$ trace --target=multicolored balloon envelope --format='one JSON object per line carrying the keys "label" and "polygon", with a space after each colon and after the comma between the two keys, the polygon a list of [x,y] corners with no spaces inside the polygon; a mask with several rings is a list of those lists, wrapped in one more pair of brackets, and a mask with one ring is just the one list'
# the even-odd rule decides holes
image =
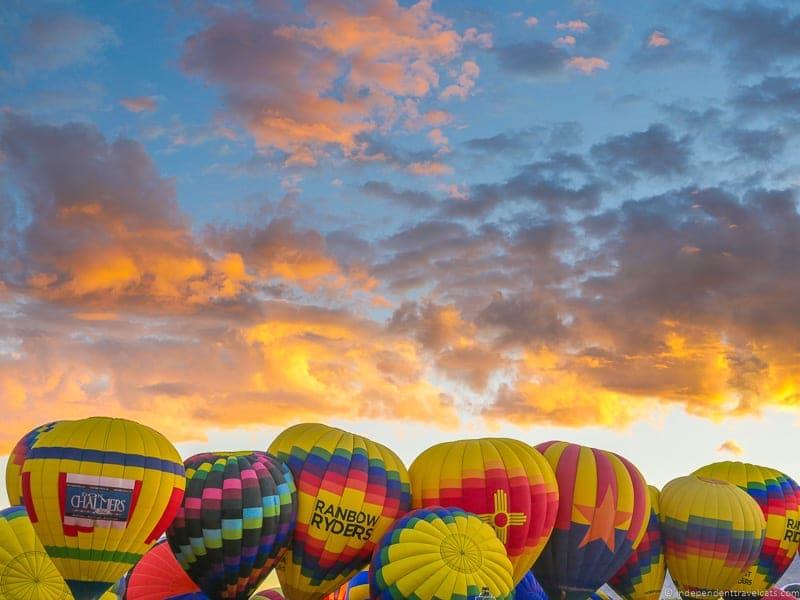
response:
{"label": "multicolored balloon envelope", "polygon": [[262,452],[200,453],[185,461],[187,484],[184,502],[167,534],[170,546],[182,567],[207,595],[215,599],[246,600],[260,585],[286,550],[294,527],[297,511],[297,497],[294,479],[286,464]]}
{"label": "multicolored balloon envelope", "polygon": [[731,590],[745,570],[757,560],[762,545],[766,523],[758,504],[746,493],[728,482],[691,475],[672,480],[662,490],[660,499],[662,536],[667,568],[678,591],[684,597],[708,598],[712,594]]}
{"label": "multicolored balloon envelope", "polygon": [[127,575],[124,596],[125,600],[207,600],[207,596],[201,592],[196,584],[190,579],[177,560],[168,543],[161,541],[149,550]]}
{"label": "multicolored balloon envelope", "polygon": [[505,547],[514,569],[514,582],[520,582],[544,549],[553,528],[558,507],[558,489],[553,471],[540,452],[517,440],[501,438],[487,438],[442,443],[425,450],[414,462],[409,469],[412,493],[412,504],[414,508],[433,506],[458,507],[475,514],[491,526]]}
{"label": "multicolored balloon envelope", "polygon": [[651,510],[646,532],[643,538],[628,560],[608,583],[614,591],[627,600],[659,600],[666,576],[666,567],[660,530],[659,491],[654,486],[648,486],[651,500]]}
{"label": "multicolored balloon envelope", "polygon": [[563,442],[549,442],[535,446],[545,457],[555,473],[559,490],[559,506],[554,529],[549,542],[532,570],[550,598],[565,600],[584,600],[608,581],[626,562],[645,534],[650,512],[650,498],[645,480],[637,469],[625,459],[610,452]]}
{"label": "multicolored balloon envelope", "polygon": [[493,528],[474,515],[457,508],[432,507],[415,510],[396,522],[381,540],[370,565],[370,595],[373,600],[467,600],[480,594],[484,587],[497,599],[511,598],[514,590],[513,569],[502,543],[497,537]]}
{"label": "multicolored balloon envelope", "polygon": [[517,585],[513,595],[514,600],[548,600],[548,596],[535,577],[532,572],[529,571]]}
{"label": "multicolored balloon envelope", "polygon": [[12,450],[7,463],[5,476],[6,478],[6,486],[8,498],[11,505],[24,505],[24,500],[22,490],[22,467],[29,450],[38,439],[39,435],[52,429],[56,422],[52,422],[40,426],[34,429],[21,438]]}
{"label": "multicolored balloon envelope", "polygon": [[258,599],[277,600],[285,600],[284,596],[280,590],[272,588],[272,589],[265,590],[258,592],[253,596],[252,595],[252,600]]}
{"label": "multicolored balloon envelope", "polygon": [[369,568],[367,567],[359,572],[346,583],[342,585],[339,589],[325,596],[324,600],[369,600]]}
{"label": "multicolored balloon envelope", "polygon": [[276,568],[283,592],[293,600],[316,600],[336,590],[369,562],[377,542],[398,517],[406,513],[411,505],[408,471],[396,454],[384,446],[363,437],[321,424],[301,424],[290,427],[279,435],[269,448],[269,452],[287,462],[296,480],[298,489],[298,516],[296,529],[290,550]]}
{"label": "multicolored balloon envelope", "polygon": [[62,577],[38,540],[24,507],[16,506],[0,511],[0,600],[65,600],[73,598]]}
{"label": "multicolored balloon envelope", "polygon": [[58,422],[50,431],[43,432],[28,453],[22,469],[23,494],[26,507],[36,533],[77,600],[95,600],[140,559],[171,523],[183,497],[185,482],[183,465],[177,451],[164,436],[150,428],[128,420],[95,417],[83,420]]}
{"label": "multicolored balloon envelope", "polygon": [[766,520],[766,528],[765,539],[757,562],[745,571],[733,589],[740,592],[749,592],[758,597],[776,583],[788,568],[796,553],[800,542],[800,488],[794,480],[778,470],[746,463],[727,461],[708,465],[697,470],[693,474],[728,481],[747,493],[758,503]]}

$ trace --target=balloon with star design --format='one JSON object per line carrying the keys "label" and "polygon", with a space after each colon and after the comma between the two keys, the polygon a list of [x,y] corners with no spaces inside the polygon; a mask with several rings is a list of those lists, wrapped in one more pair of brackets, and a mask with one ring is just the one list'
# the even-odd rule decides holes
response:
{"label": "balloon with star design", "polygon": [[441,443],[425,450],[409,468],[411,483],[413,508],[440,506],[457,507],[475,514],[493,528],[498,538],[504,545],[513,567],[515,584],[520,582],[540,555],[552,531],[558,505],[558,489],[553,471],[540,452],[520,441],[506,438],[485,438]]}
{"label": "balloon with star design", "polygon": [[650,497],[645,480],[637,468],[624,458],[611,452],[564,442],[548,442],[535,446],[547,460],[555,473],[558,484],[560,500],[554,529],[547,545],[532,570],[550,598],[564,600],[584,600],[606,583],[623,565],[644,536],[650,513]]}

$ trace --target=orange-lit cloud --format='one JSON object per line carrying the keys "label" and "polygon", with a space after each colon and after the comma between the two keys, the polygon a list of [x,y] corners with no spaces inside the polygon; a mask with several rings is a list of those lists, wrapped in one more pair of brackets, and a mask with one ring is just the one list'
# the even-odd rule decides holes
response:
{"label": "orange-lit cloud", "polygon": [[604,59],[597,57],[586,57],[578,56],[570,59],[567,63],[568,67],[578,70],[587,75],[592,75],[597,69],[605,70],[609,68],[609,63]]}
{"label": "orange-lit cloud", "polygon": [[557,38],[553,43],[556,47],[569,47],[574,46],[576,42],[576,38],[571,35],[568,35]]}
{"label": "orange-lit cloud", "polygon": [[664,32],[658,31],[653,31],[650,35],[647,41],[647,47],[663,47],[669,45],[671,42],[669,38],[665,36]]}
{"label": "orange-lit cloud", "polygon": [[474,86],[479,70],[474,62],[467,60],[451,85],[445,68],[458,57],[465,43],[488,49],[492,44],[491,35],[470,27],[460,36],[447,21],[433,11],[430,1],[424,0],[407,8],[392,1],[373,1],[356,5],[339,2],[311,2],[307,8],[310,25],[275,25],[257,14],[230,12],[216,17],[207,28],[186,40],[182,64],[186,70],[222,87],[233,115],[244,122],[260,146],[277,149],[286,154],[286,165],[314,166],[320,157],[338,149],[352,159],[364,158],[368,148],[363,136],[374,131],[386,132],[405,121],[418,123],[416,102],[442,89],[442,98],[465,97]]}
{"label": "orange-lit cloud", "polygon": [[585,21],[579,20],[571,20],[565,23],[561,22],[557,22],[555,28],[558,30],[567,30],[581,33],[586,31],[589,29],[589,25]]}
{"label": "orange-lit cloud", "polygon": [[124,108],[133,113],[148,112],[152,112],[156,110],[156,99],[150,96],[144,96],[140,97],[123,98],[120,103]]}
{"label": "orange-lit cloud", "polygon": [[531,16],[531,17],[526,18],[524,22],[526,26],[530,27],[534,27],[539,24],[539,20],[536,16]]}
{"label": "orange-lit cloud", "polygon": [[717,452],[722,453],[729,453],[738,456],[742,455],[744,452],[744,450],[740,444],[734,440],[726,440],[717,448]]}

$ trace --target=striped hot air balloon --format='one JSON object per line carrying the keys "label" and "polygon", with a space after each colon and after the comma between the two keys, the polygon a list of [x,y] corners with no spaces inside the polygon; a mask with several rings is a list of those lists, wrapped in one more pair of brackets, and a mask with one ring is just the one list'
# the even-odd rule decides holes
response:
{"label": "striped hot air balloon", "polygon": [[167,534],[170,546],[182,567],[207,595],[216,599],[245,600],[256,590],[286,550],[294,527],[297,512],[297,497],[294,479],[285,463],[262,452],[199,453],[185,461],[187,484],[184,502]]}
{"label": "striped hot air balloon", "polygon": [[363,437],[321,424],[300,424],[289,428],[280,434],[269,448],[269,452],[286,461],[295,477],[298,489],[298,514],[297,525],[290,549],[276,568],[282,589],[291,600],[316,600],[337,589],[368,563],[378,540],[397,518],[407,512],[411,500],[407,470],[396,454],[384,446]]}
{"label": "striped hot air balloon", "polygon": [[666,576],[666,566],[660,528],[659,501],[659,491],[654,486],[648,486],[651,500],[651,510],[646,532],[643,538],[628,560],[609,582],[613,590],[627,600],[659,600]]}
{"label": "striped hot air balloon", "polygon": [[148,551],[126,576],[124,600],[207,600],[207,596],[200,591],[198,586],[190,579],[177,560],[168,543],[161,541]]}
{"label": "striped hot air balloon", "polygon": [[753,596],[759,596],[774,585],[788,568],[797,552],[800,541],[800,486],[791,478],[778,470],[740,462],[726,461],[708,465],[697,470],[694,474],[728,481],[747,493],[758,503],[766,520],[766,529],[764,542],[757,561],[744,572],[733,589],[740,592],[749,592]]}
{"label": "striped hot air balloon", "polygon": [[72,597],[62,577],[38,540],[24,507],[16,506],[0,511],[0,600],[71,600]]}
{"label": "striped hot air balloon", "polygon": [[6,478],[6,488],[9,501],[11,505],[24,505],[24,500],[22,490],[22,467],[29,450],[39,438],[40,434],[51,430],[57,422],[52,422],[37,427],[22,437],[12,450],[7,463],[5,476]]}
{"label": "striped hot air balloon", "polygon": [[558,489],[553,471],[540,452],[517,440],[501,438],[488,438],[441,443],[426,450],[409,467],[413,508],[436,506],[458,507],[477,515],[492,527],[504,545],[513,566],[515,583],[521,581],[541,553],[552,531],[558,506]]}
{"label": "striped hot air balloon", "polygon": [[370,595],[373,600],[466,600],[480,595],[484,587],[497,600],[512,597],[514,587],[512,575],[513,569],[503,546],[493,529],[476,516],[456,508],[431,507],[415,510],[396,522],[381,540],[369,567]]}
{"label": "striped hot air balloon", "polygon": [[359,572],[346,583],[342,585],[339,589],[326,596],[324,600],[369,600],[369,568],[367,567]]}
{"label": "striped hot air balloon", "polygon": [[128,420],[96,417],[82,420],[58,422],[50,431],[42,433],[29,451],[22,470],[23,493],[26,507],[36,533],[77,600],[94,600],[115,583],[156,541],[171,522],[182,500],[185,482],[183,465],[177,451],[164,436],[150,428]]}
{"label": "striped hot air balloon", "polygon": [[650,512],[650,498],[645,480],[636,468],[624,458],[610,452],[563,442],[548,442],[537,446],[555,472],[559,490],[559,507],[553,532],[549,542],[532,570],[551,599],[584,600],[608,581],[623,565],[644,536]]}
{"label": "striped hot air balloon", "polygon": [[758,504],[744,492],[728,482],[693,475],[672,480],[663,488],[660,499],[662,536],[667,568],[678,591],[684,597],[707,598],[711,595],[731,590],[745,569],[755,562],[761,550],[766,523]]}
{"label": "striped hot air balloon", "polygon": [[548,596],[535,577],[532,572],[529,571],[517,585],[513,596],[514,600],[548,600]]}

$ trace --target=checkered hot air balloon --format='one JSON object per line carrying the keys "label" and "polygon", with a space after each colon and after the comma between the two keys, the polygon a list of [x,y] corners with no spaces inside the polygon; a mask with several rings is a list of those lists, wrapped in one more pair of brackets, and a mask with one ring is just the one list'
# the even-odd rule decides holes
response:
{"label": "checkered hot air balloon", "polygon": [[244,452],[198,454],[185,461],[187,484],[184,502],[167,534],[170,546],[181,565],[201,590],[214,599],[246,600],[258,588],[285,551],[294,528],[297,512],[297,497],[294,479],[285,463],[262,452],[248,451]]}
{"label": "checkered hot air balloon", "polygon": [[505,548],[513,566],[515,583],[521,581],[541,553],[552,531],[558,506],[558,489],[553,471],[540,452],[517,440],[501,438],[486,438],[442,443],[425,450],[412,464],[410,468],[413,507],[444,506],[458,507],[477,515],[492,527]]}
{"label": "checkered hot air balloon", "polygon": [[728,481],[747,493],[758,503],[766,520],[766,529],[764,542],[757,561],[744,572],[733,589],[739,592],[750,593],[754,597],[758,597],[776,583],[788,568],[797,552],[800,541],[800,486],[791,478],[778,470],[740,462],[726,461],[708,465],[697,470],[694,474]]}
{"label": "checkered hot air balloon", "polygon": [[22,469],[23,494],[27,511],[38,537],[77,600],[95,600],[129,570],[156,541],[171,522],[182,500],[185,485],[184,468],[177,451],[165,437],[151,428],[128,420],[94,416],[88,419],[58,422],[50,431],[43,432],[28,453]]}
{"label": "checkered hot air balloon", "polygon": [[514,590],[513,569],[503,545],[492,528],[476,516],[457,508],[430,507],[415,510],[399,520],[383,537],[373,557],[369,571],[370,595],[373,600],[466,600],[487,593],[498,600],[511,598]]}
{"label": "checkered hot air balloon", "polygon": [[201,592],[197,584],[192,581],[177,560],[172,550],[166,540],[162,540],[149,550],[126,576],[123,599],[128,600],[208,600],[207,596]]}
{"label": "checkered hot air balloon", "polygon": [[650,512],[650,498],[645,480],[637,469],[625,459],[611,452],[564,442],[549,442],[535,446],[545,457],[555,473],[559,490],[559,506],[554,529],[547,545],[532,570],[550,598],[565,600],[584,600],[606,583],[623,565],[644,536]]}
{"label": "checkered hot air balloon", "polygon": [[16,506],[0,511],[0,600],[71,600],[72,597],[62,577],[38,540],[24,507]]}
{"label": "checkered hot air balloon", "polygon": [[316,600],[337,589],[368,563],[378,540],[398,517],[406,513],[410,506],[409,480],[407,470],[396,454],[384,446],[363,437],[321,424],[300,424],[283,431],[270,446],[269,451],[288,463],[298,485],[298,522],[290,549],[276,568],[282,589],[291,600]]}
{"label": "checkered hot air balloon", "polygon": [[766,523],[758,504],[745,492],[728,482],[693,475],[672,480],[663,488],[660,499],[661,525],[667,568],[678,591],[684,597],[708,598],[710,594],[717,594],[731,590],[745,570],[757,560],[763,542]]}
{"label": "checkered hot air balloon", "polygon": [[51,422],[35,428],[23,436],[18,442],[12,450],[7,463],[5,476],[6,478],[6,488],[9,501],[11,505],[24,505],[24,500],[22,490],[22,467],[29,451],[41,434],[52,429],[56,422]]}
{"label": "checkered hot air balloon", "polygon": [[648,486],[651,500],[651,510],[646,532],[641,541],[628,560],[609,582],[611,588],[626,600],[659,600],[666,574],[666,567],[660,528],[659,511],[659,491],[654,486]]}

